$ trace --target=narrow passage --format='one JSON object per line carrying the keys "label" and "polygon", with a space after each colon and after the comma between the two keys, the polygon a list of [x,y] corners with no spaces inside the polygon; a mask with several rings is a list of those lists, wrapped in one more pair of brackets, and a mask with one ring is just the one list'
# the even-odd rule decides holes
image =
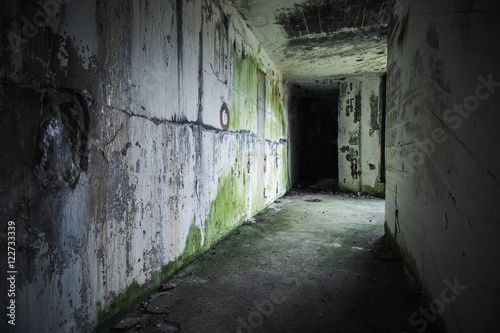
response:
{"label": "narrow passage", "polygon": [[[365,332],[416,332],[422,325],[412,327],[409,322],[409,316],[423,307],[418,291],[413,289],[399,259],[384,241],[384,199],[338,194],[334,195],[293,190],[290,193],[244,224],[223,241],[175,275],[165,286],[168,290],[156,292],[103,332],[114,332],[120,330],[128,332]],[[430,321],[425,333],[437,332]]]}

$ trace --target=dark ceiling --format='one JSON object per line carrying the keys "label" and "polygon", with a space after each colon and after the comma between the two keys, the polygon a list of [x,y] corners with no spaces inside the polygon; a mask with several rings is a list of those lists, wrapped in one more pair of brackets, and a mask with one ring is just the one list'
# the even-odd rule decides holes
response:
{"label": "dark ceiling", "polygon": [[381,73],[386,71],[387,50],[387,29],[390,17],[390,0],[231,0],[267,53],[281,71],[286,79],[295,86],[314,91],[336,89],[339,81],[351,77]]}

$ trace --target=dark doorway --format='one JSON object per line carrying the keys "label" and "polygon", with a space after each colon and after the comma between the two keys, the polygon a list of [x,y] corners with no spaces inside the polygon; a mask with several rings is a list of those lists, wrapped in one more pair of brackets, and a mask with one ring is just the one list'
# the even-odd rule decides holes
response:
{"label": "dark doorway", "polygon": [[322,179],[333,179],[337,185],[338,181],[338,151],[337,147],[338,127],[338,95],[319,98],[301,98],[298,104],[300,121],[300,154],[299,177],[299,183],[314,184]]}

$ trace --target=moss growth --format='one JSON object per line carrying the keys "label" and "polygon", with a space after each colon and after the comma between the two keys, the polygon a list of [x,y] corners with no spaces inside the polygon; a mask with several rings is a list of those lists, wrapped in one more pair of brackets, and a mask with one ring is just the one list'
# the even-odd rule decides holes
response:
{"label": "moss growth", "polygon": [[[263,203],[261,202],[263,197],[263,189],[259,187],[259,182],[255,179],[254,179],[251,184],[251,196],[252,194],[251,214],[252,216],[258,213],[263,207],[262,208]],[[257,173],[256,168],[254,168],[253,173],[256,176],[253,178],[258,177]]]}
{"label": "moss growth", "polygon": [[98,324],[97,329],[101,328],[111,323],[114,319],[122,314],[126,311],[131,308],[139,301],[156,288],[152,285],[140,285],[135,279],[127,289],[116,296],[112,301],[110,305],[106,311],[102,311],[102,306],[100,302],[97,303],[98,317]]}
{"label": "moss growth", "polygon": [[[261,71],[265,73],[266,69],[258,55],[254,56],[250,53],[245,51],[245,47],[242,45],[240,53],[235,43],[233,50],[232,73],[232,87],[234,92],[231,103],[231,120],[229,125],[229,129],[235,131],[243,130],[256,131],[258,94],[258,72]],[[279,81],[276,80],[274,71],[271,70],[267,72],[265,85],[266,93],[266,111],[270,112],[266,116],[266,137],[274,141],[279,141],[280,138],[286,136],[286,125],[279,86]]]}
{"label": "moss growth", "polygon": [[98,321],[97,330],[105,327],[110,324],[118,317],[127,311],[169,279],[177,272],[201,254],[201,231],[193,222],[190,227],[183,253],[174,261],[170,262],[162,267],[160,272],[154,273],[150,281],[141,285],[134,279],[130,286],[124,291],[114,297],[107,310],[102,310],[102,305],[99,301],[97,305]]}
{"label": "moss growth", "polygon": [[177,272],[192,261],[201,254],[201,232],[199,228],[195,225],[194,220],[190,227],[188,235],[186,239],[185,247],[181,255],[174,261],[172,261],[162,267],[159,280],[160,284],[169,279]]}
{"label": "moss growth", "polygon": [[186,244],[182,254],[183,256],[186,254],[190,255],[194,255],[198,254],[201,248],[201,243],[202,239],[201,234],[201,230],[196,226],[194,222],[190,225],[188,236],[186,240]]}
{"label": "moss growth", "polygon": [[362,185],[362,192],[373,196],[385,196],[385,184],[380,182],[378,177],[377,180],[374,187],[373,187],[369,185]]}
{"label": "moss growth", "polygon": [[282,144],[281,147],[281,152],[280,156],[281,160],[281,166],[280,173],[281,171],[280,178],[280,184],[286,184],[286,188],[287,192],[290,187],[290,181],[288,175],[288,171],[287,148],[286,144]]}
{"label": "moss growth", "polygon": [[246,163],[242,163],[242,156],[240,156],[240,143],[237,141],[234,148],[235,154],[235,159],[234,164],[230,171],[224,171],[219,178],[217,194],[215,198],[211,203],[209,213],[205,221],[203,249],[208,249],[233,231],[237,226],[243,222],[246,216],[246,176],[247,174],[241,164],[246,165]]}
{"label": "moss growth", "polygon": [[232,173],[223,173],[219,180],[219,185],[217,195],[211,204],[209,213],[205,221],[205,232],[203,249],[206,250],[225,237],[244,221],[245,217],[246,201],[245,192],[243,186],[243,182],[239,182],[233,171]]}
{"label": "moss growth", "polygon": [[274,72],[271,72],[266,79],[267,79],[266,86],[266,109],[269,110],[273,117],[266,117],[266,134],[268,134],[268,138],[273,141],[279,141],[281,137],[286,137],[286,126],[285,119],[283,111],[283,105],[281,99],[281,94],[279,86],[279,81],[275,79]]}
{"label": "moss growth", "polygon": [[232,76],[232,87],[234,91],[231,104],[231,120],[229,125],[229,129],[234,131],[243,130],[254,130],[255,122],[257,118],[257,106],[258,70],[264,71],[264,67],[260,59],[246,52],[244,46],[239,54],[236,45],[234,45],[233,53]]}

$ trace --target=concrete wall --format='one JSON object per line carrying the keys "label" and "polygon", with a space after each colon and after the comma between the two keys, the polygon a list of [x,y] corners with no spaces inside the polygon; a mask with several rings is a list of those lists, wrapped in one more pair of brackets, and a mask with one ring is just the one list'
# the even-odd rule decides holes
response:
{"label": "concrete wall", "polygon": [[[285,193],[289,185],[287,112],[289,96],[281,76],[239,16],[227,2],[217,0],[179,1],[42,1],[37,4],[19,0],[1,2],[2,45],[1,49],[0,186],[0,214],[2,218],[2,253],[6,254],[7,221],[14,220],[16,228],[16,326],[7,326],[8,332],[67,332],[86,331],[120,311],[146,292],[156,287],[180,267],[211,246],[245,220]],[[264,73],[265,96],[258,96],[258,69]],[[265,105],[262,126],[258,126],[257,104]],[[1,274],[5,274],[6,256],[1,255]],[[2,290],[2,309],[10,300]],[[1,330],[5,331],[6,322],[2,319]]]}
{"label": "concrete wall", "polygon": [[338,137],[338,157],[339,189],[344,190],[379,195],[384,195],[384,184],[381,176],[383,171],[382,154],[382,135],[383,99],[384,79],[380,76],[369,76],[359,79],[353,79],[339,84],[338,115],[338,124],[339,128]]}
{"label": "concrete wall", "polygon": [[420,332],[424,330],[427,322],[441,316],[449,332],[496,332],[500,330],[498,315],[500,308],[500,258],[497,244],[500,234],[498,195],[500,188],[500,160],[496,146],[499,141],[500,67],[498,63],[500,49],[496,41],[500,25],[499,3],[490,1],[397,1],[395,15],[390,31],[387,88],[387,176],[386,215],[388,231],[402,249],[409,268],[420,279],[423,289],[432,301],[427,308],[416,309],[409,321]]}

